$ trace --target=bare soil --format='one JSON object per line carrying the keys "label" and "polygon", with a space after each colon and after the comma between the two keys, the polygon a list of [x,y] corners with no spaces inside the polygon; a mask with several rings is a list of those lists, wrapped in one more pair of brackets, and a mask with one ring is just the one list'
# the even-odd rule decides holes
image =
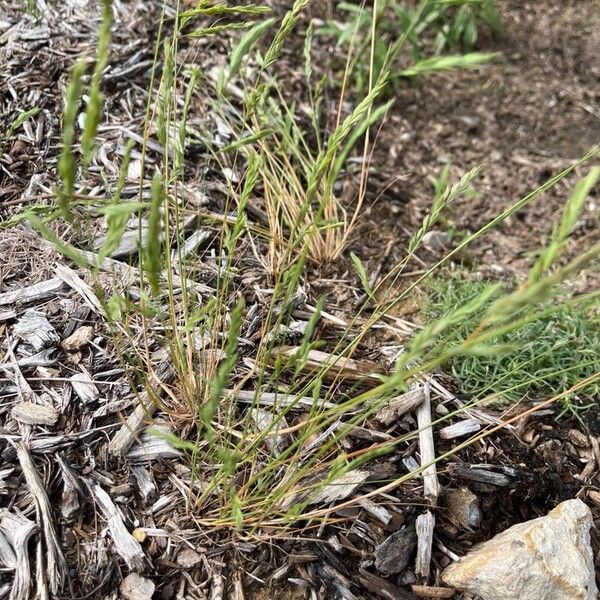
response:
{"label": "bare soil", "polygon": [[[372,162],[382,180],[381,195],[371,208],[372,222],[361,241],[368,240],[376,251],[391,238],[404,239],[431,206],[432,189],[427,176],[437,177],[446,163],[451,162],[455,177],[480,164],[486,168],[475,185],[477,196],[460,199],[448,210],[446,227],[456,233],[474,232],[511,204],[586,153],[600,138],[599,97],[597,52],[600,47],[598,28],[600,5],[597,1],[515,2],[505,0],[499,4],[506,28],[506,37],[500,40],[481,39],[479,50],[502,52],[502,59],[481,69],[444,74],[399,87],[393,110],[378,139],[379,144]],[[472,246],[464,260],[468,266],[480,266],[488,276],[521,277],[548,238],[572,185],[572,180],[558,185]],[[571,246],[576,248],[580,238],[592,238],[598,234],[598,189],[587,204]]]}

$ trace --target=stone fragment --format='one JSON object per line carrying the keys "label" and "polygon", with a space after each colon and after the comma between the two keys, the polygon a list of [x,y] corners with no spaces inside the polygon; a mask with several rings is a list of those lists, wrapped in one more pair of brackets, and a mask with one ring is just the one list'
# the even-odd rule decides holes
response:
{"label": "stone fragment", "polygon": [[122,596],[125,600],[150,600],[154,594],[155,588],[155,584],[150,580],[135,573],[130,573],[122,582],[119,589]]}
{"label": "stone fragment", "polygon": [[190,569],[196,566],[201,563],[203,559],[201,555],[195,551],[191,549],[185,549],[178,553],[176,561],[177,561],[177,564],[186,569]]}
{"label": "stone fragment", "polygon": [[468,489],[464,487],[457,490],[448,490],[444,495],[445,504],[447,511],[446,516],[452,523],[458,527],[466,529],[477,529],[481,524],[482,516],[477,496]]}
{"label": "stone fragment", "polygon": [[83,326],[78,328],[75,332],[61,342],[61,347],[68,352],[73,352],[78,350],[89,343],[93,335],[93,328],[90,326]]}
{"label": "stone fragment", "polygon": [[575,499],[562,502],[546,516],[515,525],[481,545],[449,567],[442,573],[442,580],[448,585],[478,596],[483,600],[504,600],[508,598],[523,600],[595,600],[597,596],[592,552],[590,543],[591,511],[581,500]]}

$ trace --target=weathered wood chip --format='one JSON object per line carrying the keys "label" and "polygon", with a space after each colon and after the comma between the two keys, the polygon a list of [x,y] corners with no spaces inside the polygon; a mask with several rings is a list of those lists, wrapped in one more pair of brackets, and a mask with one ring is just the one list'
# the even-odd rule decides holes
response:
{"label": "weathered wood chip", "polygon": [[425,577],[429,577],[432,551],[433,536],[435,525],[435,517],[429,510],[422,514],[416,519],[417,549],[417,554],[415,564],[415,570],[417,574]]}
{"label": "weathered wood chip", "polygon": [[438,479],[434,444],[431,414],[430,390],[428,381],[423,388],[424,399],[417,409],[417,423],[419,430],[419,446],[423,480],[423,491],[426,500],[435,506],[439,493],[439,483]]}
{"label": "weathered wood chip", "polygon": [[83,368],[82,372],[72,375],[69,380],[73,389],[77,396],[84,404],[96,401],[99,397],[100,393],[93,381],[89,373]]}
{"label": "weathered wood chip", "polygon": [[403,415],[417,408],[424,400],[423,386],[418,386],[401,395],[394,398],[390,399],[388,403],[375,414],[374,418],[381,423],[386,425],[390,425],[397,420]]}
{"label": "weathered wood chip", "polygon": [[[114,259],[123,258],[137,253],[140,247],[144,247],[146,245],[148,236],[148,228],[142,228],[141,235],[141,246],[140,243],[140,237],[138,229],[132,230],[126,230],[121,237],[117,248],[111,252],[110,256]],[[105,245],[107,238],[106,236],[101,236],[93,240],[93,247],[94,251],[98,251]]]}
{"label": "weathered wood chip", "polygon": [[[303,370],[326,369],[325,375],[328,377],[339,377],[357,380],[368,380],[376,383],[380,383],[385,372],[377,363],[366,360],[358,360],[317,350],[310,350],[307,355],[303,366]],[[293,359],[300,351],[301,347],[284,347],[280,347],[280,354]]]}
{"label": "weathered wood chip", "polygon": [[587,492],[589,500],[590,500],[598,507],[600,507],[600,492],[592,490],[591,490]]}
{"label": "weathered wood chip", "polygon": [[0,306],[13,304],[20,305],[46,299],[54,296],[66,286],[60,278],[56,277],[32,285],[0,294]]}
{"label": "weathered wood chip", "polygon": [[[181,452],[175,448],[165,439],[159,437],[151,431],[143,433],[140,437],[140,441],[132,447],[127,454],[127,458],[133,462],[150,462],[154,460],[161,459],[177,458],[181,456]],[[154,428],[155,431],[161,428]]]}
{"label": "weathered wood chip", "polygon": [[81,279],[73,269],[65,265],[58,265],[55,270],[56,275],[67,285],[80,295],[89,308],[99,314],[104,315],[104,310],[101,303],[92,289],[86,282]]}
{"label": "weathered wood chip", "polygon": [[222,394],[224,396],[232,395],[236,398],[238,402],[252,404],[256,403],[263,406],[267,406],[288,407],[292,406],[300,409],[309,408],[316,406],[320,408],[332,408],[336,406],[335,404],[330,402],[305,396],[299,396],[291,394],[267,392],[262,392],[258,393],[254,391],[241,390],[237,391],[231,390],[225,390]]}
{"label": "weathered wood chip", "polygon": [[516,478],[505,472],[501,473],[490,470],[494,465],[475,465],[451,463],[448,468],[450,475],[457,478],[500,487],[509,486]]}
{"label": "weathered wood chip", "polygon": [[149,383],[150,391],[145,391],[140,394],[138,400],[138,404],[122,426],[117,432],[109,444],[109,452],[116,456],[124,456],[145,426],[152,417],[156,409],[156,401],[153,397],[153,394],[159,396],[163,390],[163,385],[169,383],[174,376],[174,372],[168,363],[160,363],[155,372],[151,374]]}
{"label": "weathered wood chip", "polygon": [[7,569],[12,570],[17,569],[17,559],[13,547],[3,533],[0,524],[0,566]]}
{"label": "weathered wood chip", "polygon": [[66,520],[73,518],[79,512],[80,508],[79,496],[80,488],[79,483],[73,471],[61,455],[57,454],[56,458],[61,468],[63,483],[63,491],[61,497],[61,514]]}
{"label": "weathered wood chip", "polygon": [[119,590],[124,600],[151,600],[155,590],[155,584],[150,580],[135,573],[131,573],[122,581]]}
{"label": "weathered wood chip", "polygon": [[376,547],[374,552],[376,569],[385,575],[389,575],[401,573],[408,565],[414,556],[417,543],[416,531],[414,526],[405,526],[385,539],[380,545]]}
{"label": "weathered wood chip", "polygon": [[65,351],[72,352],[80,349],[91,341],[93,334],[93,327],[89,326],[83,326],[79,328],[72,334],[61,342],[61,346]]}
{"label": "weathered wood chip", "polygon": [[50,406],[37,404],[30,402],[20,402],[11,409],[11,415],[17,422],[33,425],[53,425],[57,422],[59,415],[58,411],[54,407]]}
{"label": "weathered wood chip", "polygon": [[378,504],[374,502],[368,498],[364,498],[359,500],[358,499],[358,503],[363,509],[383,523],[385,525],[389,524],[393,517],[391,513],[385,507]]}
{"label": "weathered wood chip", "polygon": [[412,585],[411,588],[414,594],[419,597],[435,599],[433,598],[453,598],[457,591],[453,588],[447,588],[431,586],[419,585]]}
{"label": "weathered wood chip", "polygon": [[141,494],[146,504],[152,503],[156,498],[157,490],[148,470],[144,466],[138,465],[133,465],[131,469]]}
{"label": "weathered wood chip", "polygon": [[[89,488],[97,504],[107,521],[110,534],[113,540],[116,552],[120,555],[131,570],[138,571],[143,571],[146,565],[146,557],[142,548],[138,541],[132,536],[125,525],[123,516],[120,510],[113,502],[107,492],[95,483],[90,483]],[[130,580],[135,584],[138,580]],[[134,585],[131,590],[137,589]],[[135,598],[135,596],[130,596],[130,598]]]}
{"label": "weathered wood chip", "polygon": [[[55,364],[57,361],[55,348],[48,348],[30,356],[26,356],[17,360],[16,363],[20,368],[24,369],[36,367],[49,367]],[[13,366],[14,363],[7,363],[1,367]]]}
{"label": "weathered wood chip", "polygon": [[368,571],[360,566],[358,579],[363,586],[372,593],[374,597],[382,598],[386,600],[415,600],[416,596],[389,582],[385,579]]}
{"label": "weathered wood chip", "polygon": [[[0,529],[14,551],[14,559],[13,566],[7,565],[8,568],[14,569],[14,573],[10,600],[29,600],[32,581],[28,546],[30,538],[36,530],[36,524],[19,513],[15,513],[3,510],[1,514]],[[11,555],[5,555],[5,559],[12,560]]]}
{"label": "weathered wood chip", "polygon": [[13,331],[15,335],[33,348],[35,352],[40,352],[43,348],[55,346],[60,340],[58,335],[54,328],[48,321],[45,315],[33,309],[28,309],[21,317],[14,326]]}
{"label": "weathered wood chip", "polygon": [[305,479],[292,489],[279,503],[280,509],[286,509],[295,504],[302,501],[307,501],[309,505],[321,503],[329,503],[339,501],[349,496],[365,482],[370,475],[370,472],[365,470],[353,470],[324,485],[320,484],[320,477],[314,477]]}
{"label": "weathered wood chip", "polygon": [[259,407],[256,407],[251,410],[252,417],[258,429],[261,433],[267,430],[267,433],[264,439],[264,443],[269,449],[272,454],[276,456],[282,453],[290,442],[289,436],[285,434],[276,434],[279,430],[288,428],[287,421],[283,416],[276,420],[276,415],[269,411],[263,409]]}
{"label": "weathered wood chip", "polygon": [[448,440],[465,436],[478,431],[481,429],[481,425],[478,419],[466,419],[447,426],[441,429],[439,433],[441,438]]}
{"label": "weathered wood chip", "polygon": [[185,549],[177,554],[176,563],[185,569],[189,569],[194,567],[201,563],[203,559],[201,555],[195,551],[191,549]]}
{"label": "weathered wood chip", "polygon": [[322,489],[310,496],[309,504],[326,503],[334,502],[342,500],[348,497],[364,483],[370,475],[370,471],[366,470],[360,470],[356,469],[341,476],[325,485]]}
{"label": "weathered wood chip", "polygon": [[66,562],[55,528],[52,509],[48,495],[29,452],[23,443],[16,444],[17,455],[28,489],[34,501],[36,512],[36,517],[38,525],[43,537],[45,549],[44,559],[45,575],[45,581],[48,581],[52,594],[56,595],[62,584],[67,571]]}

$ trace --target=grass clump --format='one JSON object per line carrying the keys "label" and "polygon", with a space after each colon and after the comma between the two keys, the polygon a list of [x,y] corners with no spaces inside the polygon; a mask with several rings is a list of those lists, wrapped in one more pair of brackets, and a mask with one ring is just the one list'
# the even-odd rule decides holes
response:
{"label": "grass clump", "polygon": [[[348,53],[348,61],[365,57],[369,66],[364,88],[350,91],[351,67],[343,72],[334,120],[322,119],[326,84],[314,81],[311,27],[304,36],[304,81],[308,90],[308,104],[299,107],[286,96],[276,66],[287,38],[300,22],[307,0],[297,0],[278,26],[264,52],[256,45],[271,32],[272,16],[248,28],[232,51],[227,68],[213,81],[182,51],[187,38],[224,32],[222,19],[270,14],[265,6],[198,3],[198,7],[178,13],[170,28],[159,27],[144,126],[139,193],[125,203],[121,197],[133,148],[129,145],[118,174],[105,199],[83,204],[75,194],[75,183],[93,152],[101,96],[90,118],[90,138],[78,137],[75,125],[85,67],[76,67],[67,92],[58,197],[43,221],[30,211],[29,222],[69,258],[80,260],[76,234],[69,245],[49,226],[56,218],[71,219],[76,207],[84,222],[106,216],[106,240],[98,257],[106,257],[117,247],[132,215],[139,219],[139,290],[118,292],[118,280],[104,301],[123,364],[134,367],[150,391],[156,384],[147,376],[155,351],[165,351],[176,378],[163,409],[175,426],[170,441],[187,452],[199,491],[190,488],[191,503],[205,527],[244,529],[253,534],[265,526],[287,529],[301,520],[328,518],[333,503],[344,498],[333,493],[342,477],[413,440],[419,432],[402,433],[374,446],[348,452],[347,440],[352,430],[363,426],[387,402],[445,362],[491,354],[490,342],[519,328],[528,312],[543,312],[556,285],[591,262],[590,251],[558,270],[554,270],[583,202],[599,174],[595,171],[576,190],[547,250],[543,251],[527,285],[509,293],[487,288],[428,322],[412,339],[401,339],[405,350],[385,369],[365,358],[360,343],[369,339],[375,326],[386,326],[394,308],[451,257],[598,154],[596,149],[510,206],[407,286],[399,279],[448,205],[470,189],[480,170],[474,167],[452,186],[447,172],[437,181],[432,208],[405,248],[404,256],[374,285],[358,255],[351,258],[370,301],[335,332],[322,317],[327,307],[324,299],[313,298],[312,314],[296,322],[295,311],[306,307],[312,267],[343,257],[365,198],[373,134],[391,104],[383,99],[394,65],[420,18],[417,12],[407,30],[400,32],[378,66],[376,53],[377,23],[374,19],[355,50]],[[202,185],[184,169],[196,126],[222,196],[218,212],[204,210],[182,193],[183,184]],[[210,230],[213,248],[203,256],[211,273],[210,285],[197,281],[198,256],[185,250],[187,225]],[[468,55],[457,62],[446,56],[403,64],[404,72],[420,76],[437,70],[473,64]],[[231,132],[231,143],[224,147],[193,117],[203,110],[218,116]],[[351,200],[343,203],[338,197],[341,179],[349,176],[351,151],[361,164]],[[159,160],[146,160],[153,131],[163,151]],[[415,474],[396,476],[379,490],[387,492]],[[110,30],[106,11],[105,37]]]}
{"label": "grass clump", "polygon": [[[564,391],[597,371],[600,352],[600,313],[594,303],[598,299],[596,295],[584,299],[546,303],[537,309],[535,314],[524,319],[519,327],[489,339],[487,352],[480,348],[475,355],[451,356],[444,365],[451,371],[464,393],[474,397],[481,397],[492,394],[502,401],[513,402],[546,398]],[[494,302],[509,290],[488,281],[475,280],[458,275],[434,284],[423,312],[426,322],[441,319],[485,294],[488,299],[477,310],[447,333],[446,341],[447,345],[460,344],[470,336]],[[600,386],[596,382],[585,391],[590,397],[600,393]]]}
{"label": "grass clump", "polygon": [[[466,68],[486,63],[498,57],[495,53],[473,52],[481,29],[488,29],[496,36],[503,35],[503,26],[494,0],[422,0],[418,3],[409,3],[398,0],[375,0],[371,7],[362,3],[338,2],[337,8],[342,17],[342,21],[330,20],[320,31],[336,40],[338,46],[349,48],[352,55],[347,68],[352,75],[357,89],[364,90],[369,78],[384,71],[390,71],[392,81],[402,78],[409,78],[451,69]],[[376,35],[372,40],[364,33],[375,29]],[[408,54],[411,62],[410,68],[402,67]],[[373,58],[368,60],[369,46]],[[444,55],[448,51],[457,52],[451,55]]]}

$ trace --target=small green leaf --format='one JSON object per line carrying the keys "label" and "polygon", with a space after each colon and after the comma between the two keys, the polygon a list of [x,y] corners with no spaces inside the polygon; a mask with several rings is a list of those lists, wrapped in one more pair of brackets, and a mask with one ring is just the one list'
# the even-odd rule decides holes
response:
{"label": "small green leaf", "polygon": [[369,279],[367,275],[366,270],[362,262],[359,257],[355,254],[351,252],[351,258],[354,266],[356,270],[364,290],[371,299],[373,295],[373,290],[370,284]]}
{"label": "small green leaf", "polygon": [[232,52],[229,67],[229,71],[225,83],[227,83],[239,73],[243,58],[247,55],[258,40],[271,26],[275,20],[271,18],[259,23],[254,26],[244,34],[237,45]]}

